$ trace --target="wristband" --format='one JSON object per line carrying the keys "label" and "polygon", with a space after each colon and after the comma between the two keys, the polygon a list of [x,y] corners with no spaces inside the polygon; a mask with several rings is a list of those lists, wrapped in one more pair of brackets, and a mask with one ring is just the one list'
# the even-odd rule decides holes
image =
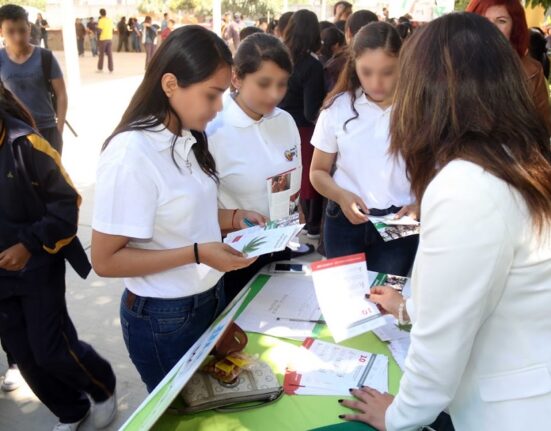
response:
{"label": "wristband", "polygon": [[232,218],[232,228],[235,229],[236,229],[235,226],[234,222],[235,216],[237,213],[238,209],[236,209],[233,211]]}
{"label": "wristband", "polygon": [[193,248],[194,246],[194,253],[196,264],[200,264],[199,254],[198,245],[197,243],[194,243]]}

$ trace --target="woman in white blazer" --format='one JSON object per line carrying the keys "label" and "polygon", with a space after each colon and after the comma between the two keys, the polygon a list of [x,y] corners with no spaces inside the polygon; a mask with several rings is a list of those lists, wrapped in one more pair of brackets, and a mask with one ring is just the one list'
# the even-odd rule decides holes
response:
{"label": "woman in white blazer", "polygon": [[413,190],[421,204],[422,231],[412,279],[412,299],[407,301],[388,287],[372,289],[371,299],[399,318],[412,321],[411,342],[399,391],[396,397],[367,388],[352,390],[355,400],[340,401],[357,412],[340,416],[344,419],[367,422],[379,430],[396,431],[413,431],[433,422],[441,411],[448,410],[457,431],[551,430],[551,153],[548,134],[538,117],[525,85],[518,57],[498,30],[485,19],[471,14],[452,14],[436,20],[417,32],[404,47],[400,63],[400,75],[391,125],[392,152],[404,158]]}

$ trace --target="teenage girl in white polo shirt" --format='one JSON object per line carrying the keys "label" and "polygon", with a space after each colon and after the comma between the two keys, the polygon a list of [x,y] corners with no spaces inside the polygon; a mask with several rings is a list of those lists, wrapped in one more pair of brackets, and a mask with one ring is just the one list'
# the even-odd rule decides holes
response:
{"label": "teenage girl in white polo shirt", "polygon": [[[298,129],[291,115],[277,106],[286,94],[289,78],[292,72],[292,63],[288,49],[278,38],[264,33],[258,33],[246,37],[240,44],[234,58],[232,84],[234,91],[225,95],[223,109],[207,128],[209,149],[215,160],[219,179],[219,204],[221,208],[248,208],[270,217],[269,195],[267,189],[267,179],[294,169],[296,181],[290,184],[292,194],[299,192],[301,183],[301,144]],[[252,266],[225,275],[225,285],[227,296],[234,296],[254,275],[260,268],[271,261],[287,259],[291,257],[290,249],[280,253],[262,256]]]}
{"label": "teenage girl in white polo shirt", "polygon": [[[389,156],[389,120],[397,73],[398,56],[401,46],[400,36],[392,26],[386,23],[378,22],[363,27],[356,35],[350,48],[349,59],[319,117],[312,140],[315,150],[310,173],[312,183],[319,192],[329,199],[324,226],[324,234],[327,257],[336,257],[365,251],[369,269],[399,275],[407,275],[413,263],[418,241],[417,235],[385,243],[369,220],[368,215],[379,216],[395,213],[400,217],[407,214],[412,215],[415,207],[402,160]],[[336,171],[331,174],[336,160]]]}
{"label": "teenage girl in white polo shirt", "polygon": [[173,32],[156,53],[146,71],[143,81],[111,137],[106,141],[98,168],[92,243],[92,261],[97,274],[107,277],[125,277],[126,289],[122,297],[120,315],[124,338],[131,359],[150,392],[212,322],[225,306],[224,292],[221,280],[223,272],[245,267],[254,262],[221,242],[221,229],[234,229],[244,227],[244,217],[262,225],[264,218],[258,213],[231,209],[217,210],[217,181],[214,161],[209,153],[203,129],[221,108],[222,96],[230,82],[232,60],[230,51],[222,40],[213,33],[199,26],[186,26]]}

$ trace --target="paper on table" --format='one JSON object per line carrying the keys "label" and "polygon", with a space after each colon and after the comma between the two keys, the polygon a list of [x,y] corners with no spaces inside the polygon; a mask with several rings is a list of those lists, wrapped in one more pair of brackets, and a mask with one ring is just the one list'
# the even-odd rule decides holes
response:
{"label": "paper on table", "polygon": [[255,226],[228,234],[223,242],[228,244],[235,249],[244,253],[249,257],[254,257],[282,250],[293,240],[303,227],[305,225],[292,225],[290,226],[272,229],[265,229],[259,226]]}
{"label": "paper on table", "polygon": [[274,220],[288,216],[296,210],[300,188],[302,168],[299,167],[292,170],[275,175],[267,179],[267,187],[269,202],[270,219]]}
{"label": "paper on table", "polygon": [[335,341],[339,342],[372,330],[386,324],[376,305],[368,301],[364,296],[369,293],[370,284],[364,254],[360,253],[355,255],[315,262],[311,264],[313,278],[316,294],[320,308]]}
{"label": "paper on table", "polygon": [[404,370],[405,361],[409,348],[411,340],[409,336],[405,338],[397,339],[391,341],[388,347],[393,357],[402,371]]}
{"label": "paper on table", "polygon": [[287,394],[306,395],[349,395],[349,388],[365,386],[369,386],[383,392],[388,391],[388,358],[383,355],[378,355],[321,341],[307,338],[298,352],[291,360],[284,379],[284,389]]}
{"label": "paper on table", "polygon": [[375,329],[373,331],[375,334],[381,341],[386,342],[397,340],[405,338],[409,338],[409,332],[405,331],[399,329],[397,325],[397,320],[392,316],[388,315],[384,317],[386,323],[385,325]]}
{"label": "paper on table", "polygon": [[305,320],[319,320],[321,315],[311,277],[287,275],[283,276],[272,276],[260,291],[249,304],[235,322],[246,331],[261,333],[273,336],[302,340],[311,336],[316,323],[308,322],[293,321],[292,319]]}

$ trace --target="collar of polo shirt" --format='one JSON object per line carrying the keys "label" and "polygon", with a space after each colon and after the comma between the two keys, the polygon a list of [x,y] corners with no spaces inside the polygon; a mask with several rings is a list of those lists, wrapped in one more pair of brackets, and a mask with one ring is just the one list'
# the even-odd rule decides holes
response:
{"label": "collar of polo shirt", "polygon": [[[156,149],[160,152],[164,151],[170,148],[174,139],[174,135],[165,125],[159,125],[148,130],[154,138]],[[175,152],[184,159],[187,159],[190,151],[193,146],[197,141],[188,129],[182,129],[182,136],[176,138]]]}
{"label": "collar of polo shirt", "polygon": [[235,127],[246,128],[251,126],[255,124],[259,124],[266,120],[268,120],[277,116],[281,113],[281,110],[277,108],[270,113],[265,115],[259,120],[255,120],[246,114],[237,103],[234,99],[234,95],[228,94],[224,99],[224,104],[227,105],[226,111],[225,113],[228,123]]}
{"label": "collar of polo shirt", "polygon": [[368,99],[367,95],[365,93],[362,88],[360,88],[356,90],[356,97],[355,104],[360,105],[370,105],[370,107],[375,108],[384,113],[390,112],[392,106],[390,106],[385,109],[383,109],[374,102]]}

